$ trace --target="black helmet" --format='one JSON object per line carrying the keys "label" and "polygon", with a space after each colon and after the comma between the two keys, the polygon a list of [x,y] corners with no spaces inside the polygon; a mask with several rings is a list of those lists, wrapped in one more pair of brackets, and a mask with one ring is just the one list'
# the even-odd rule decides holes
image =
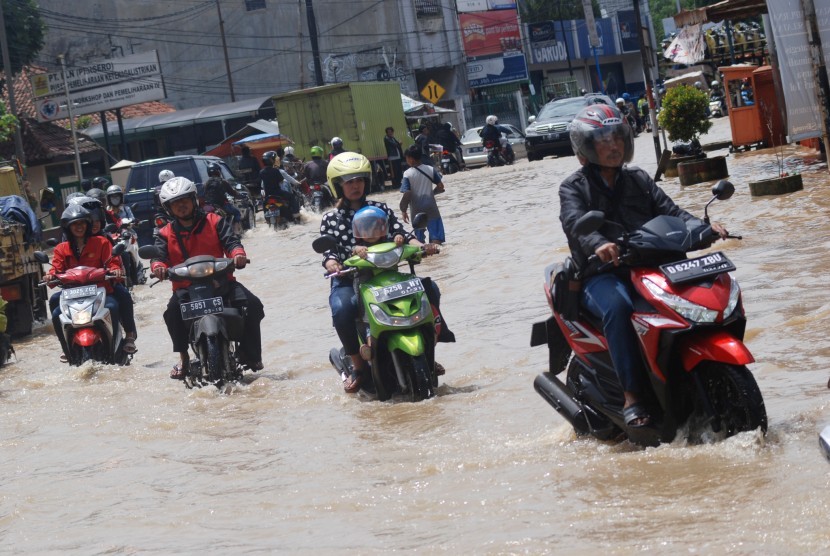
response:
{"label": "black helmet", "polygon": [[83,207],[88,211],[91,221],[101,222],[103,226],[105,219],[104,212],[104,208],[102,204],[98,199],[88,196],[81,197],[78,197],[71,200],[71,205],[77,205]]}
{"label": "black helmet", "polygon": [[623,139],[625,146],[622,160],[620,166],[625,162],[630,162],[634,154],[633,133],[627,121],[616,107],[603,104],[596,104],[584,108],[576,115],[569,126],[571,143],[573,151],[580,159],[583,164],[589,163],[598,164],[595,142],[599,138],[612,134]]}
{"label": "black helmet", "polygon": [[209,176],[221,177],[222,174],[220,165],[215,162],[210,162],[207,167],[207,172]]}
{"label": "black helmet", "polygon": [[86,198],[87,196],[86,192],[77,191],[69,194],[65,197],[65,201],[68,205],[73,199],[82,198]]}
{"label": "black helmet", "polygon": [[72,237],[69,228],[71,224],[80,220],[83,220],[87,222],[86,234],[87,236],[91,234],[92,219],[89,210],[78,204],[69,204],[62,214],[60,222],[62,228],[67,237]]}
{"label": "black helmet", "polygon": [[107,204],[106,192],[99,188],[95,187],[86,192],[86,196],[90,197],[99,201],[103,207]]}
{"label": "black helmet", "polygon": [[273,166],[277,158],[277,153],[274,151],[268,151],[263,154],[262,159],[264,164],[268,166]]}
{"label": "black helmet", "polygon": [[81,180],[80,185],[83,192],[85,192],[89,190],[92,186],[92,184],[91,180],[85,178]]}
{"label": "black helmet", "polygon": [[110,183],[106,178],[102,177],[97,177],[92,180],[92,186],[101,190],[105,190],[109,187]]}

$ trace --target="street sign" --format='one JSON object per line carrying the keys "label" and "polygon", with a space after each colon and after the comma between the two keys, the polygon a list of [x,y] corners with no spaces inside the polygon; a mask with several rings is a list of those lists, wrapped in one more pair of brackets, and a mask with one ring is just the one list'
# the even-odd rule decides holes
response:
{"label": "street sign", "polygon": [[430,102],[434,104],[438,102],[442,98],[446,91],[443,87],[433,80],[430,80],[427,84],[421,91],[421,95]]}
{"label": "street sign", "polygon": [[[165,90],[161,74],[138,81],[131,81],[116,83],[103,87],[70,93],[73,116],[82,115],[165,98]],[[68,118],[70,113],[66,106],[66,97],[62,95],[43,98],[34,101],[38,121],[42,122]]]}

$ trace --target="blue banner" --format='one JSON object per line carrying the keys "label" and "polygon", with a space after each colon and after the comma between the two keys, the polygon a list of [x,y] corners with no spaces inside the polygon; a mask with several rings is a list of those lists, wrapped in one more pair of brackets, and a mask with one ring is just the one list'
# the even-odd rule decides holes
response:
{"label": "blue banner", "polygon": [[636,17],[633,10],[617,11],[617,17],[622,47],[622,52],[632,52],[640,50],[639,41],[636,25]]}
{"label": "blue banner", "polygon": [[524,54],[520,51],[506,55],[502,55],[474,58],[467,58],[467,71],[469,87],[480,87],[517,81],[523,81],[528,79],[528,72]]}
{"label": "blue banner", "polygon": [[537,64],[555,62],[561,62],[576,58],[576,51],[572,31],[574,23],[571,19],[567,21],[549,21],[527,25],[527,32],[530,42],[531,63]]}
{"label": "blue banner", "polygon": [[[596,19],[596,29],[599,40],[599,45],[596,50],[596,56],[602,56],[614,55],[619,54],[613,32],[613,23],[611,18]],[[586,25],[585,20],[574,20],[578,42],[578,58],[591,58],[595,55],[590,45],[588,32]]]}

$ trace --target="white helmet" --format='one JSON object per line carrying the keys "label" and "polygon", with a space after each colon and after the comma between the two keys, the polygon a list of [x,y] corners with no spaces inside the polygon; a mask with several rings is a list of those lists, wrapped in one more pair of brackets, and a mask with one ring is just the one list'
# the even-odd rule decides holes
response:
{"label": "white helmet", "polygon": [[496,125],[498,122],[498,118],[494,115],[490,115],[486,117],[486,124],[492,125]]}
{"label": "white helmet", "polygon": [[617,106],[621,105],[625,105],[625,101],[622,97],[616,99],[615,103]]}
{"label": "white helmet", "polygon": [[174,173],[169,170],[165,169],[160,172],[158,176],[159,182],[163,184],[174,177],[175,177]]}
{"label": "white helmet", "polygon": [[190,180],[185,177],[181,176],[179,177],[174,177],[168,180],[163,184],[159,193],[159,199],[163,207],[169,212],[169,204],[174,201],[186,197],[191,197],[194,202],[194,207],[197,206],[197,190],[195,184]]}
{"label": "white helmet", "polygon": [[294,153],[294,148],[290,146],[287,146],[284,150],[284,154],[287,155],[293,155]]}

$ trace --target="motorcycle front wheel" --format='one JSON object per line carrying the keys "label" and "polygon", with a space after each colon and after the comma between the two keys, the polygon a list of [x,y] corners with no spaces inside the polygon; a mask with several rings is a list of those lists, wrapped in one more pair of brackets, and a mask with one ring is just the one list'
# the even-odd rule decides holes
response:
{"label": "motorcycle front wheel", "polygon": [[430,375],[430,368],[425,355],[423,354],[415,356],[396,351],[393,356],[396,367],[398,367],[406,382],[406,391],[404,392],[410,402],[415,402],[430,398],[434,396],[434,392]]}
{"label": "motorcycle front wheel", "polygon": [[214,383],[218,387],[225,383],[235,380],[234,372],[231,368],[228,347],[228,343],[218,336],[206,336],[200,341],[199,352],[199,357],[201,364],[203,379]]}
{"label": "motorcycle front wheel", "polygon": [[696,370],[699,389],[694,404],[694,410],[690,418],[690,440],[704,442],[708,439],[705,430],[701,433],[698,429],[710,429],[718,437],[726,438],[741,432],[754,430],[760,427],[764,434],[767,430],[767,418],[764,401],[753,375],[746,367],[714,362],[704,362]]}

